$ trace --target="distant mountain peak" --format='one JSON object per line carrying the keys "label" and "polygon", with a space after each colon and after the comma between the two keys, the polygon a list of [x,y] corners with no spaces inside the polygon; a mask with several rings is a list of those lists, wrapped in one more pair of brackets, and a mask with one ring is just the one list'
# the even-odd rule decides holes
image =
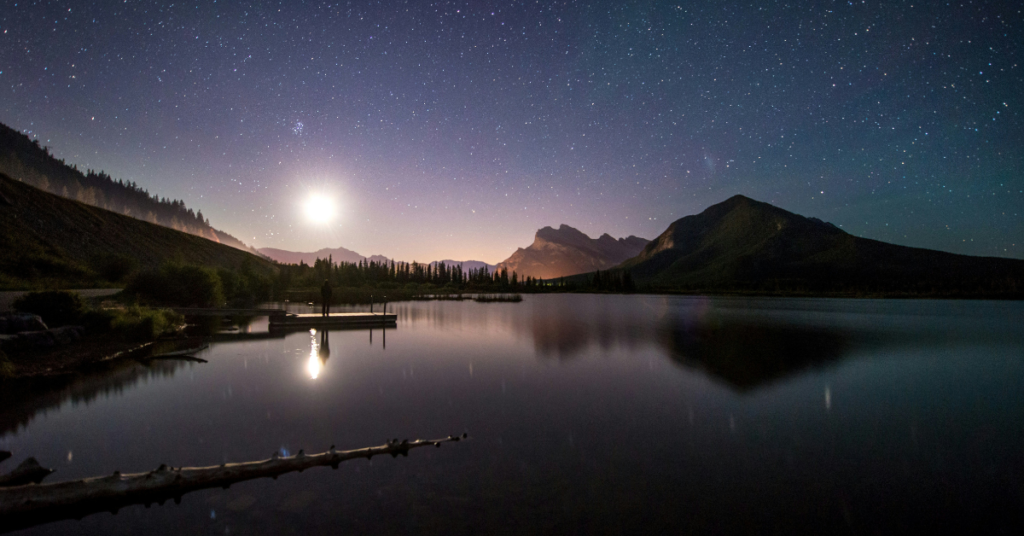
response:
{"label": "distant mountain peak", "polygon": [[520,277],[531,276],[545,279],[597,270],[604,270],[636,255],[649,241],[633,236],[617,239],[606,233],[595,239],[566,224],[561,224],[557,230],[547,225],[536,232],[533,244],[526,248],[519,248],[508,259],[498,264],[496,269],[507,269],[509,273],[517,272]]}
{"label": "distant mountain peak", "polygon": [[357,263],[366,259],[366,257],[355,252],[340,246],[336,248],[322,248],[313,252],[295,252],[274,248],[261,248],[257,251],[271,259],[284,264],[298,264],[301,262],[309,265],[313,265],[316,259],[326,259],[330,257],[332,261],[338,263],[342,262],[353,263]]}
{"label": "distant mountain peak", "polygon": [[585,239],[589,240],[588,236],[580,231],[572,227],[562,223],[557,230],[549,226],[544,227],[537,231],[534,238],[540,238],[551,241],[560,241]]}

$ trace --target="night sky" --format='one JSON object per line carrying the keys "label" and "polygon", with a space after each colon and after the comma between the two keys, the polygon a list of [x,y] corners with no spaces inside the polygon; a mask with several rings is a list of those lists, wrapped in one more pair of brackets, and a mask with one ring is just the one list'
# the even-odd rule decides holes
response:
{"label": "night sky", "polygon": [[[59,158],[127,180],[201,210],[216,226],[255,246],[304,251],[337,246],[403,260],[474,259],[495,263],[530,243],[537,228],[567,223],[591,235],[656,237],[669,223],[739,193],[808,216],[817,216],[861,237],[968,254],[1024,258],[1024,56],[1024,13],[1018,2],[747,2],[479,2],[242,2],[3,1],[0,10],[0,121],[39,138]],[[342,213],[328,227],[307,222],[300,207],[312,191],[334,197]]]}

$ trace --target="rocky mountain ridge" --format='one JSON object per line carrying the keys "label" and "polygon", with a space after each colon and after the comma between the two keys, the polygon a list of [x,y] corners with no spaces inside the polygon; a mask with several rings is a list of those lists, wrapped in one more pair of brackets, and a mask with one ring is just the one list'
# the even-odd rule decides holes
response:
{"label": "rocky mountain ridge", "polygon": [[598,270],[606,270],[636,255],[648,244],[648,240],[634,236],[616,239],[607,234],[602,234],[598,239],[593,239],[575,228],[562,224],[559,228],[545,227],[537,231],[534,242],[526,248],[520,248],[507,259],[497,265],[496,270],[506,269],[510,274],[516,272],[520,278],[528,276],[544,279],[550,279]]}

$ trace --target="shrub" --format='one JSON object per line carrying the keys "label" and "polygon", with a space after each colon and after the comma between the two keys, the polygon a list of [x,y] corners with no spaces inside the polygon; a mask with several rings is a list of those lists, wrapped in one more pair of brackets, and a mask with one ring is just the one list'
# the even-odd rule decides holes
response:
{"label": "shrub", "polygon": [[142,341],[153,340],[164,334],[176,331],[184,321],[184,317],[167,309],[153,309],[136,306],[132,306],[116,312],[111,321],[111,329],[127,340]]}
{"label": "shrub", "polygon": [[42,291],[38,292],[31,292],[19,298],[12,305],[18,311],[39,315],[49,327],[53,327],[75,323],[79,321],[86,309],[86,304],[78,293],[67,291]]}
{"label": "shrub", "polygon": [[204,267],[192,265],[166,264],[157,271],[141,272],[131,279],[125,289],[125,293],[150,302],[168,305],[209,307],[222,305],[224,298],[221,280],[216,271]]}
{"label": "shrub", "polygon": [[251,305],[263,301],[268,301],[273,293],[273,280],[267,276],[256,273],[244,266],[240,272],[235,272],[224,268],[216,270],[222,282],[224,296],[229,302],[239,305]]}
{"label": "shrub", "polygon": [[235,273],[229,270],[223,268],[217,269],[217,274],[221,281],[223,294],[227,300],[233,300],[240,290],[241,284],[239,276]]}

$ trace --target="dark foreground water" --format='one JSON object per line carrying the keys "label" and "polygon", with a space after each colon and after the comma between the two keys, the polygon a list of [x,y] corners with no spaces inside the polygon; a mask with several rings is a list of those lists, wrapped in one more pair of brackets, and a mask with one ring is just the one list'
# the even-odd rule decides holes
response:
{"label": "dark foreground water", "polygon": [[393,304],[400,320],[395,330],[330,331],[328,352],[318,347],[322,334],[303,331],[267,338],[263,318],[235,341],[218,343],[200,354],[209,364],[160,363],[117,367],[0,408],[0,448],[16,452],[4,470],[30,455],[59,470],[50,481],[152,469],[161,464],[199,466],[267,458],[272,452],[324,452],[332,443],[343,449],[382,444],[386,438],[435,438],[468,431],[472,441],[411,452],[408,458],[349,461],[335,471],[325,468],[185,495],[180,505],[133,507],[28,529],[25,534],[101,534],[558,533],[894,533],[913,528],[1016,533],[1024,515],[1024,303],[1000,302],[696,298],[684,297],[556,295],[526,297],[522,303],[420,302]]}

